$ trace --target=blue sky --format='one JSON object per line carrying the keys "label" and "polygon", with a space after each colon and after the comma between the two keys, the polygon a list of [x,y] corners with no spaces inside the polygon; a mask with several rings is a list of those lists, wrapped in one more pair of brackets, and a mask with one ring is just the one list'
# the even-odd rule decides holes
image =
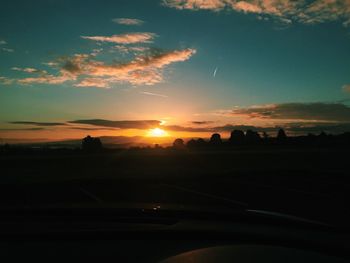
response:
{"label": "blue sky", "polygon": [[[202,131],[219,129],[226,125],[253,125],[257,127],[298,124],[328,125],[341,124],[348,125],[349,119],[338,117],[350,112],[347,102],[349,98],[350,68],[350,1],[321,0],[300,2],[295,6],[292,1],[269,0],[257,1],[218,0],[82,1],[5,1],[1,2],[0,19],[0,96],[1,110],[0,115],[1,137],[55,137],[62,127],[46,127],[34,132],[27,129],[38,127],[34,122],[66,122],[83,119],[126,120],[157,120],[167,123],[169,132],[173,126],[181,126],[185,132],[194,125],[192,121],[209,121]],[[116,126],[118,133],[137,134],[133,127],[122,129]],[[63,128],[68,137],[82,135]],[[107,133],[104,128],[95,124],[96,132]],[[31,124],[10,124],[16,121],[31,121]],[[267,109],[277,114],[261,114]],[[126,17],[130,20],[116,20]],[[325,115],[325,111],[334,115]]]}

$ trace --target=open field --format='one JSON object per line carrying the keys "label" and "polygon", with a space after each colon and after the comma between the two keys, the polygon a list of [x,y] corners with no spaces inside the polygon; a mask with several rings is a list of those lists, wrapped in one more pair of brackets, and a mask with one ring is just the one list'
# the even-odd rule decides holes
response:
{"label": "open field", "polygon": [[13,205],[78,204],[133,204],[146,203],[158,206],[169,204],[183,207],[200,206],[229,208],[237,203],[246,205],[250,208],[276,211],[344,225],[349,219],[347,198],[350,199],[349,165],[348,161],[349,151],[345,149],[243,149],[229,152],[221,151],[194,152],[150,149],[133,151],[113,151],[108,153],[86,154],[79,152],[49,152],[45,153],[6,155],[0,156],[1,170],[0,201],[3,206]]}

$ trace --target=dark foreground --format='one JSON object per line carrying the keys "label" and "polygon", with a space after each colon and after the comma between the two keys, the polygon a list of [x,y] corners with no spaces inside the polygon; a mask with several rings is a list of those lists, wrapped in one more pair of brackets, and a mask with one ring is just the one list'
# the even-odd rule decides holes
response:
{"label": "dark foreground", "polygon": [[53,205],[80,206],[112,204],[116,206],[131,206],[147,204],[159,210],[171,204],[184,209],[207,207],[231,209],[238,205],[244,205],[251,209],[260,209],[293,215],[346,227],[350,221],[348,200],[350,200],[349,165],[349,149],[321,148],[290,149],[242,149],[234,151],[209,151],[205,152],[164,150],[160,149],[132,151],[119,151],[95,154],[86,154],[79,152],[51,152],[28,154],[2,155],[0,159],[1,169],[0,202],[2,207],[34,207],[40,205]]}

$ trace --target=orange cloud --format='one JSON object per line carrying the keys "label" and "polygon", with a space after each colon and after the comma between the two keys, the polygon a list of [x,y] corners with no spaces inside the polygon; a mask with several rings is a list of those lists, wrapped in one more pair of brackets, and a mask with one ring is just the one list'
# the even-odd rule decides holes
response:
{"label": "orange cloud", "polygon": [[[135,85],[152,85],[161,82],[163,79],[163,75],[161,71],[164,67],[172,63],[186,61],[196,52],[194,49],[186,49],[184,50],[178,50],[155,55],[143,56],[139,56],[127,63],[107,65],[100,62],[90,62],[86,67],[87,72],[84,72],[90,76],[99,77],[105,77],[98,80],[104,83],[105,86],[109,86],[110,83],[126,82]],[[103,83],[100,83],[99,87],[103,87]],[[79,83],[78,86],[82,86],[83,83]]]}
{"label": "orange cloud", "polygon": [[154,55],[144,56],[139,56],[134,59],[128,63],[122,64],[111,65],[107,65],[100,63],[95,63],[92,67],[90,74],[97,76],[115,76],[119,74],[134,72],[143,71],[162,68],[172,63],[185,61],[189,59],[193,55],[197,52],[193,49],[185,49],[183,50],[177,50]]}
{"label": "orange cloud", "polygon": [[123,18],[115,18],[117,19],[112,19],[112,21],[118,24],[125,25],[141,25],[145,22],[139,19]]}
{"label": "orange cloud", "polygon": [[57,76],[52,75],[48,74],[40,77],[32,77],[21,79],[18,80],[18,83],[21,84],[31,84],[35,83],[42,84],[61,84],[65,82],[70,80],[74,80],[76,78],[72,75],[68,75],[68,74]]}
{"label": "orange cloud", "polygon": [[232,3],[232,6],[235,10],[240,11],[252,13],[260,13],[262,12],[262,8],[258,5],[253,3],[251,3],[244,1],[240,1],[238,2]]}
{"label": "orange cloud", "polygon": [[110,84],[109,80],[104,79],[100,78],[86,78],[82,80],[78,83],[73,85],[76,87],[86,87],[103,88],[110,88]]}
{"label": "orange cloud", "polygon": [[315,0],[311,1],[279,0],[164,0],[163,4],[169,7],[179,9],[187,9],[194,10],[207,9],[215,11],[219,11],[223,9],[230,9],[236,11],[247,13],[251,13],[268,15],[280,19],[281,22],[290,23],[293,21],[309,24],[317,23],[321,23],[329,21],[343,20],[343,25],[346,26],[350,25],[350,0]]}
{"label": "orange cloud", "polygon": [[[155,54],[141,55],[126,63],[106,64],[101,61],[92,60],[93,57],[83,54],[77,54],[72,57],[66,58],[62,58],[57,62],[60,66],[58,75],[53,75],[49,74],[45,71],[41,71],[34,69],[25,69],[26,72],[33,73],[41,72],[40,76],[19,79],[17,83],[24,84],[40,83],[43,84],[61,84],[67,81],[75,81],[79,79],[79,82],[74,84],[75,87],[86,87],[109,88],[114,84],[119,83],[128,83],[134,85],[153,85],[163,81],[163,69],[167,66],[173,63],[186,61],[197,52],[193,49],[185,49],[166,52],[159,52]],[[24,70],[17,67],[16,70]]]}
{"label": "orange cloud", "polygon": [[117,35],[107,36],[81,36],[81,38],[100,42],[106,42],[122,44],[126,44],[145,43],[150,43],[157,35],[153,33],[145,32],[143,33],[129,33]]}
{"label": "orange cloud", "polygon": [[217,11],[223,9],[226,5],[226,1],[222,0],[164,0],[163,3],[166,6],[178,9],[193,9],[191,10],[206,9],[215,10]]}
{"label": "orange cloud", "polygon": [[93,62],[89,64],[88,69],[89,70],[88,74],[97,77],[108,77],[102,80],[106,83],[121,82],[126,82],[135,85],[152,85],[161,82],[163,79],[162,69],[172,63],[178,62],[182,62],[187,60],[197,52],[193,49],[186,49],[184,50],[179,50],[153,55],[143,56],[139,56],[127,63],[107,65],[103,63],[99,63]]}

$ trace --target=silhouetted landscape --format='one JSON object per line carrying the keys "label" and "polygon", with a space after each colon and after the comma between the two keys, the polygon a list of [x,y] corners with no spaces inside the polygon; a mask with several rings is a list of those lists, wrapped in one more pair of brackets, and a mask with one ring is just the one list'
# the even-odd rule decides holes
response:
{"label": "silhouetted landscape", "polygon": [[0,251],[4,262],[14,262],[17,256],[25,256],[24,260],[49,262],[53,260],[132,262],[163,262],[168,263],[215,262],[296,262],[343,263],[350,259],[350,63],[350,0],[90,0],[1,0],[0,14]]}
{"label": "silhouetted landscape", "polygon": [[[271,209],[294,214],[321,218],[339,223],[338,213],[346,209],[345,200],[349,197],[350,187],[347,183],[349,170],[348,162],[350,139],[350,133],[335,135],[325,134],[290,137],[281,128],[274,138],[266,135],[261,136],[253,131],[233,131],[229,138],[222,139],[219,134],[213,134],[210,139],[191,139],[186,142],[180,138],[175,140],[172,146],[164,147],[159,145],[116,149],[105,147],[99,138],[85,137],[81,142],[81,146],[76,148],[31,148],[1,145],[1,194],[4,205],[9,203],[6,195],[17,196],[10,201],[11,205],[35,202],[57,202],[81,200],[81,192],[72,189],[82,187],[102,199],[119,203],[132,202],[158,202],[170,203],[174,201],[186,204],[193,202],[207,205],[214,201],[207,198],[200,200],[196,197],[186,195],[186,189],[202,192],[251,204],[256,207],[269,205]],[[15,186],[20,180],[25,187]],[[341,222],[349,220],[343,216]],[[182,188],[180,193],[173,193]],[[46,193],[43,199],[42,190]],[[66,189],[67,184],[71,190]]]}
{"label": "silhouetted landscape", "polygon": [[[180,138],[175,139],[171,146],[167,143],[162,144],[138,143],[133,142],[141,139],[142,137],[123,138],[119,137],[95,137],[87,136],[81,140],[69,140],[57,142],[47,142],[12,144],[7,143],[0,145],[0,154],[10,154],[34,152],[54,152],[71,151],[89,153],[104,152],[106,153],[115,151],[126,150],[132,151],[139,150],[149,150],[153,149],[174,150],[214,151],[231,151],[249,149],[257,149],[261,150],[266,149],[299,149],[320,147],[333,148],[346,148],[350,146],[350,132],[347,132],[335,135],[322,132],[316,135],[311,133],[301,136],[288,136],[283,129],[279,129],[276,136],[270,136],[265,132],[261,133],[250,130],[245,131],[239,130],[233,130],[229,138],[222,138],[219,133],[214,133],[209,139],[197,138],[189,139],[185,140]],[[120,142],[122,140],[126,142],[122,144],[114,141]]]}

